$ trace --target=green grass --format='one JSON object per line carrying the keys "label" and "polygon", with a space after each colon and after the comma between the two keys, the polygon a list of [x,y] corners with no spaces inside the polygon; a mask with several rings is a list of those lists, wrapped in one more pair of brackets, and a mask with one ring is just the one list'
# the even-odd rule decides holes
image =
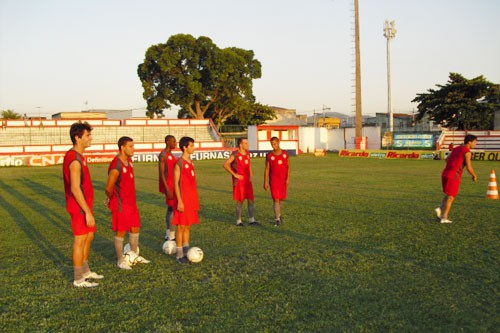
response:
{"label": "green grass", "polygon": [[480,180],[475,185],[465,172],[461,190],[451,214],[452,225],[438,224],[433,211],[442,198],[440,180],[443,161],[368,160],[341,158],[329,154],[325,159],[303,156],[292,158],[292,182],[284,209],[285,223],[281,228],[274,227],[271,197],[262,189],[263,159],[253,160],[257,215],[263,226],[239,228],[235,226],[230,177],[222,168],[222,161],[197,161],[196,165],[201,203],[201,224],[193,227],[191,245],[201,247],[206,254],[203,263],[183,266],[176,263],[175,258],[162,253],[165,207],[163,197],[157,192],[157,168],[155,164],[135,164],[139,206],[142,215],[141,254],[154,262],[126,271],[117,269],[109,213],[103,204],[107,165],[90,166],[96,192],[95,206],[98,230],[93,246],[90,268],[106,276],[100,286],[90,291],[72,288],[72,231],[65,207],[60,167],[32,168],[0,168],[0,234],[1,254],[0,277],[0,331],[123,332],[495,332],[500,326],[499,314],[500,200],[486,199],[489,171],[499,165],[492,162],[474,162]]}

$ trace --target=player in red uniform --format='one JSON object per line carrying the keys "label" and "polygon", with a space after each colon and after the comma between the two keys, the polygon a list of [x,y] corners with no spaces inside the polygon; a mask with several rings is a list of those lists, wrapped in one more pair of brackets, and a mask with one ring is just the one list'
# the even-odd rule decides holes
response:
{"label": "player in red uniform", "polygon": [[233,198],[236,202],[236,215],[237,219],[236,224],[238,226],[243,226],[242,217],[242,209],[244,201],[247,200],[248,204],[249,225],[258,225],[258,223],[254,217],[255,209],[254,198],[254,194],[252,182],[253,175],[250,160],[250,155],[248,151],[249,145],[247,138],[240,138],[237,140],[238,150],[234,151],[231,155],[225,162],[223,166],[232,176],[233,190]]}
{"label": "player in red uniform", "polygon": [[130,251],[129,256],[135,257],[135,263],[149,263],[150,261],[139,255],[139,237],[141,224],[140,215],[137,205],[136,196],[135,178],[132,157],[134,153],[134,143],[132,138],[124,136],[120,138],[118,142],[119,152],[112,161],[108,169],[108,179],[105,191],[107,198],[107,203],[112,212],[112,228],[116,234],[114,240],[115,248],[118,260],[117,264],[119,268],[128,270],[132,269],[128,261],[124,259],[123,250],[124,236],[129,232]]}
{"label": "player in red uniform", "polygon": [[472,177],[472,181],[476,182],[478,178],[472,166],[471,155],[470,150],[475,148],[477,141],[477,137],[473,135],[466,135],[464,139],[464,144],[454,148],[448,157],[446,166],[442,173],[442,185],[445,195],[439,207],[435,209],[437,217],[439,218],[441,223],[452,223],[452,221],[448,219],[449,213],[452,207],[454,201],[459,192],[462,174],[464,167],[465,167]]}
{"label": "player in red uniform", "polygon": [[194,165],[191,159],[191,154],[195,152],[194,139],[187,137],[182,137],[178,143],[183,155],[179,158],[174,170],[174,185],[177,202],[177,206],[174,209],[173,225],[177,227],[176,243],[177,247],[177,262],[182,264],[189,263],[187,256],[187,251],[189,250],[190,234],[190,229],[193,224],[199,224],[199,217],[198,212],[200,208]]}
{"label": "player in red uniform", "polygon": [[267,191],[270,187],[272,196],[274,203],[275,221],[275,226],[279,226],[283,224],[283,219],[281,215],[281,211],[283,204],[287,196],[287,190],[290,183],[290,174],[291,168],[288,153],[280,149],[280,140],[276,137],[272,137],[270,141],[273,151],[269,153],[266,158],[266,163],[264,179],[264,189]]}
{"label": "player in red uniform", "polygon": [[174,169],[177,162],[176,157],[172,154],[172,150],[176,148],[177,144],[175,136],[167,135],[165,139],[166,148],[162,150],[159,156],[159,192],[164,193],[167,206],[165,221],[166,221],[166,231],[165,240],[170,240],[175,241],[175,230],[172,224],[175,202],[174,175]]}
{"label": "player in red uniform", "polygon": [[88,264],[91,246],[96,230],[96,225],[93,211],[94,191],[88,166],[83,154],[86,148],[90,147],[92,139],[91,133],[92,127],[86,122],[73,123],[70,130],[70,136],[74,147],[67,151],[64,158],[63,167],[63,176],[67,211],[71,215],[74,238],[73,251],[74,280],[73,285],[76,287],[95,287],[99,284],[87,280],[94,279],[102,279],[103,276],[91,271]]}

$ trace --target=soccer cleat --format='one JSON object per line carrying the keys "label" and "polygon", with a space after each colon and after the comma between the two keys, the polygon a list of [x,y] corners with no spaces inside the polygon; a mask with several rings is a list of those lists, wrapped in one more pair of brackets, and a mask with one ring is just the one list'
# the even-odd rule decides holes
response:
{"label": "soccer cleat", "polygon": [[167,240],[165,241],[169,240],[169,231],[167,231],[166,236],[165,234],[164,240]]}
{"label": "soccer cleat", "polygon": [[441,219],[441,209],[442,208],[438,207],[436,208],[435,209],[436,215],[438,219]]}
{"label": "soccer cleat", "polygon": [[237,221],[236,226],[241,227],[245,226],[244,225],[242,222],[238,222]]}
{"label": "soccer cleat", "polygon": [[132,270],[132,268],[129,264],[127,260],[124,260],[120,261],[122,262],[118,261],[117,266],[121,269],[128,270]]}
{"label": "soccer cleat", "polygon": [[84,278],[87,279],[102,279],[105,277],[102,275],[100,275],[94,272],[86,272],[88,273],[84,274]]}
{"label": "soccer cleat", "polygon": [[447,224],[452,223],[452,221],[446,218],[442,218],[440,221],[440,223]]}
{"label": "soccer cleat", "polygon": [[152,261],[145,259],[145,258],[141,256],[137,256],[134,262],[135,264],[138,263],[144,264],[148,264]]}
{"label": "soccer cleat", "polygon": [[281,224],[281,222],[278,218],[275,222],[274,226],[279,227]]}
{"label": "soccer cleat", "polygon": [[182,264],[190,264],[190,262],[186,256],[184,256],[182,257],[177,259],[177,263]]}
{"label": "soccer cleat", "polygon": [[248,225],[255,226],[259,225],[259,222],[255,221],[253,221],[248,223],[250,224]]}
{"label": "soccer cleat", "polygon": [[73,285],[74,287],[81,288],[88,288],[97,287],[98,285],[98,283],[92,282],[85,280],[79,283],[75,280],[74,279]]}

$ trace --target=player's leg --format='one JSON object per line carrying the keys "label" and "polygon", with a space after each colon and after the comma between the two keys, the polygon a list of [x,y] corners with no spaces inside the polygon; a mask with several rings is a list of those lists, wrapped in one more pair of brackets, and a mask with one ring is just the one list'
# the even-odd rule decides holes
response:
{"label": "player's leg", "polygon": [[248,205],[249,223],[251,225],[257,225],[258,223],[255,219],[255,204],[254,200],[250,200],[250,198],[247,203]]}
{"label": "player's leg", "polygon": [[275,214],[275,226],[280,226],[281,222],[280,217],[281,219],[281,203],[279,199],[274,199],[273,206]]}
{"label": "player's leg", "polygon": [[237,218],[236,225],[239,226],[243,226],[242,217],[242,213],[243,201],[236,201],[236,220]]}
{"label": "player's leg", "polygon": [[177,224],[177,230],[176,243],[177,251],[176,258],[178,263],[186,263],[189,261],[185,257],[188,253],[184,254],[183,249],[183,245],[185,234],[185,230],[187,226],[179,224],[178,226]]}
{"label": "player's leg", "polygon": [[456,198],[450,195],[448,195],[443,199],[444,203],[444,209],[442,212],[441,219],[441,223],[450,223],[452,222],[448,219],[449,215],[450,212],[455,199]]}
{"label": "player's leg", "polygon": [[175,230],[173,225],[172,224],[173,217],[174,211],[172,206],[167,206],[166,217],[165,216],[166,224],[166,231],[165,240],[175,240]]}
{"label": "player's leg", "polygon": [[86,225],[85,214],[71,214],[73,234],[74,234],[73,253],[72,255],[74,271],[74,278],[73,285],[76,287],[95,287],[99,285],[93,282],[87,281],[84,275],[84,261],[86,261],[86,267],[88,270],[88,259],[90,250],[90,246],[86,249],[88,236],[91,230],[92,235],[90,241],[90,245],[93,237],[93,232],[96,227],[88,228]]}
{"label": "player's leg", "polygon": [[183,241],[182,248],[184,255],[186,258],[189,249],[190,239],[190,230],[191,226],[189,225],[190,226],[185,226]]}
{"label": "player's leg", "polygon": [[79,283],[85,281],[83,274],[83,262],[85,242],[87,237],[87,234],[82,235],[74,235],[73,252],[73,256],[74,278],[74,282]]}
{"label": "player's leg", "polygon": [[85,279],[102,279],[105,277],[104,276],[91,271],[89,265],[89,256],[90,258],[91,245],[93,241],[95,233],[94,232],[90,232],[87,234],[87,238],[85,242],[83,258],[83,275]]}

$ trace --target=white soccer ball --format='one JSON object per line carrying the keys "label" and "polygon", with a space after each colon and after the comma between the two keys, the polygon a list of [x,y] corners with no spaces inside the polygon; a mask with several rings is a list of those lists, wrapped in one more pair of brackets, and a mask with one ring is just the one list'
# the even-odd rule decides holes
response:
{"label": "white soccer ball", "polygon": [[198,263],[202,261],[204,256],[204,254],[202,250],[198,247],[191,247],[188,251],[187,256],[188,260],[193,263]]}
{"label": "white soccer ball", "polygon": [[[129,243],[128,243],[126,244],[125,245],[123,251],[124,255],[125,254],[130,251],[131,251],[131,248]],[[136,254],[139,255],[140,251],[139,247],[138,245],[137,252]]]}
{"label": "white soccer ball", "polygon": [[177,251],[176,242],[171,240],[168,240],[163,243],[162,249],[165,254],[171,255],[176,253]]}

